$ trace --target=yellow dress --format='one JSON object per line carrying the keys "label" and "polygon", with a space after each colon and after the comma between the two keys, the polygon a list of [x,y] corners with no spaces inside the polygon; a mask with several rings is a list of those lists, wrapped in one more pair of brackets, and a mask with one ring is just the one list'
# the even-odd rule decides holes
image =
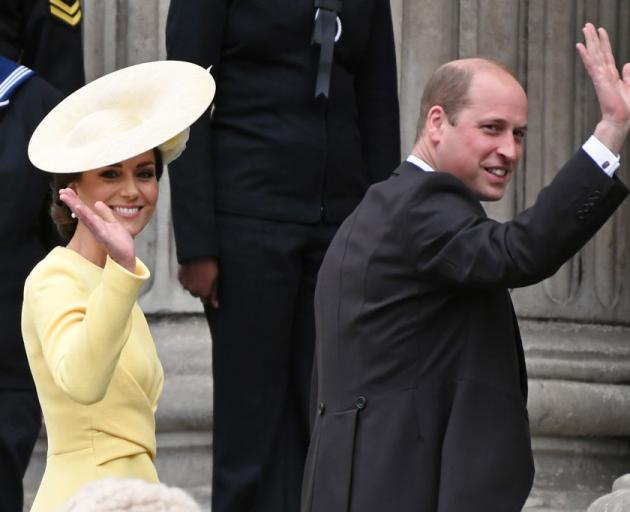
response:
{"label": "yellow dress", "polygon": [[108,258],[104,268],[95,265],[70,249],[57,247],[33,269],[26,282],[22,315],[22,331],[28,358],[42,408],[48,436],[48,452],[46,468],[31,512],[53,512],[88,481],[109,477],[134,477],[157,483],[158,479],[153,461],[156,453],[155,412],[163,384],[163,372],[145,317],[136,302],[141,286],[151,274],[138,259],[135,273],[131,273]]}

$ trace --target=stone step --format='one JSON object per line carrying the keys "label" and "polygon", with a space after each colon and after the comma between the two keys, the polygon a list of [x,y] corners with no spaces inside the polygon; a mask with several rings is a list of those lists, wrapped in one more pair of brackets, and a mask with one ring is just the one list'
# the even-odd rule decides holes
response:
{"label": "stone step", "polygon": [[523,509],[523,512],[584,512],[591,503],[601,495],[588,490],[580,490],[576,489],[568,490],[565,489],[543,490],[534,487]]}

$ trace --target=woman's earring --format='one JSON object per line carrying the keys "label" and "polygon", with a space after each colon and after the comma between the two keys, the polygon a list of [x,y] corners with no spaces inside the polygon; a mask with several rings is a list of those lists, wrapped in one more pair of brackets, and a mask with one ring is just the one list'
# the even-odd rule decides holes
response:
{"label": "woman's earring", "polygon": [[73,212],[71,212],[71,218],[76,219],[77,217],[75,213]]}

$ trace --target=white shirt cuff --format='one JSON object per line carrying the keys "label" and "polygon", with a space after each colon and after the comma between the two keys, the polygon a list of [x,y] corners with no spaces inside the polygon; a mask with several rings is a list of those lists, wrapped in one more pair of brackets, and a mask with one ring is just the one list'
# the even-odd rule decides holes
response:
{"label": "white shirt cuff", "polygon": [[601,169],[608,175],[612,177],[614,173],[620,164],[620,157],[614,154],[601,142],[593,135],[583,144],[582,148]]}

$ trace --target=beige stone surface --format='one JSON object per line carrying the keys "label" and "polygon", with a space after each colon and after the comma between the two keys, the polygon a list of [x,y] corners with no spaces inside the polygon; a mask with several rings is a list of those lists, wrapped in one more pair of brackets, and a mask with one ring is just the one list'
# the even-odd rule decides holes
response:
{"label": "beige stone surface", "polygon": [[[552,278],[539,285],[513,291],[512,295],[522,323],[531,383],[530,408],[537,469],[535,488],[525,509],[530,512],[583,511],[598,497],[609,492],[612,481],[630,469],[629,437],[630,423],[630,289],[627,266],[630,202],[626,203],[599,234]],[[421,91],[433,69],[449,59],[480,54],[502,60],[514,68],[530,99],[530,119],[524,159],[504,202],[485,205],[491,217],[503,222],[532,203],[538,192],[591,132],[599,114],[593,93],[573,47],[581,37],[580,26],[588,19],[608,26],[619,62],[630,61],[630,1],[589,2],[570,0],[392,0],[399,78],[403,156],[413,145]],[[168,180],[164,178],[157,216],[139,239],[139,251],[154,273],[140,301],[145,311],[154,315],[151,322],[166,371],[166,386],[158,414],[158,467],[167,482],[190,488],[206,505],[209,501],[212,408],[210,370],[210,341],[199,303],[181,290],[176,279],[177,271],[168,197]],[[163,29],[169,0],[142,2],[131,0],[84,0],[86,67],[90,79],[128,64],[165,57]],[[45,442],[41,440],[29,472],[26,486],[31,494],[43,469]],[[630,166],[624,165],[617,174],[630,183]],[[622,162],[630,162],[628,143],[621,154]]]}

